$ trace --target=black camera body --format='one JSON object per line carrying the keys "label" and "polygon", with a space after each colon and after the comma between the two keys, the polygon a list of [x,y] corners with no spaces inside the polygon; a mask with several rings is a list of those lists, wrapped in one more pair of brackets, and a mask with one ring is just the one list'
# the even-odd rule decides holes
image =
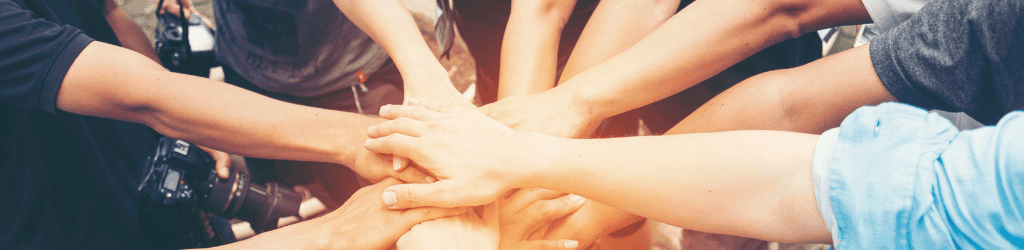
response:
{"label": "black camera body", "polygon": [[187,19],[166,13],[164,14],[157,14],[158,26],[155,31],[156,44],[155,49],[162,64],[171,71],[203,77],[209,77],[210,69],[219,65],[216,60],[215,53],[215,31],[206,26],[199,15],[192,15]]}
{"label": "black camera body", "polygon": [[159,141],[155,154],[148,158],[144,167],[143,178],[138,189],[140,213],[157,214],[169,210],[186,213],[200,210],[228,218],[237,218],[249,222],[255,232],[262,232],[277,228],[279,218],[298,214],[302,196],[296,192],[272,182],[265,185],[251,182],[247,174],[232,170],[228,179],[220,179],[214,170],[215,162],[208,154],[193,144],[180,140],[164,137]]}

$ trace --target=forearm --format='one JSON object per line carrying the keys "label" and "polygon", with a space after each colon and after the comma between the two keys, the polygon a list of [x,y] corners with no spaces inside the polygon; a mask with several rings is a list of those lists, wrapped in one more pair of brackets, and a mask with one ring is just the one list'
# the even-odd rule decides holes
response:
{"label": "forearm", "polygon": [[763,73],[743,81],[715,97],[699,108],[670,130],[666,134],[693,133],[738,130],[772,130],[819,134],[827,130],[838,126],[844,118],[858,108],[867,105],[875,105],[888,101],[895,101],[895,97],[890,94],[877,75],[869,54],[869,44],[820,59],[800,67]]}
{"label": "forearm", "polygon": [[861,23],[871,21],[860,1],[810,1],[806,0],[776,1],[715,0],[711,1],[696,1],[664,23],[649,35],[621,53],[554,88],[583,102],[590,108],[587,112],[598,120],[657,101],[703,81],[756,52],[771,45],[802,33],[820,28],[851,23]]}
{"label": "forearm", "polygon": [[401,1],[397,0],[334,0],[334,2],[344,15],[382,47],[392,58],[402,75],[426,75],[448,78],[447,72],[440,64],[426,43],[409,11]]}
{"label": "forearm", "polygon": [[511,12],[502,42],[499,80],[498,99],[502,99],[509,96],[535,93],[543,91],[554,87],[557,62],[558,46],[562,31],[572,12],[576,1],[542,1],[518,0],[511,3]]}
{"label": "forearm", "polygon": [[[323,241],[329,241],[330,237],[315,234],[316,229],[311,220],[292,225],[259,234],[251,238],[228,244],[208,249],[215,250],[248,250],[252,249],[256,250],[267,249],[300,249],[305,250],[328,249]],[[345,242],[333,242],[332,245],[341,245]]]}
{"label": "forearm", "polygon": [[202,78],[168,72],[154,62],[136,53],[108,44],[94,42],[87,47],[74,62],[65,77],[58,95],[57,107],[63,111],[85,115],[103,117],[146,124],[165,135],[236,154],[264,158],[343,163],[352,163],[365,133],[366,117],[354,114],[320,109],[285,103],[224,83]]}
{"label": "forearm", "polygon": [[653,31],[659,26],[675,14],[679,0],[606,0],[599,3],[575,45],[558,81],[563,82],[580,73],[600,63],[630,47]]}
{"label": "forearm", "polygon": [[144,55],[154,61],[159,62],[159,59],[145,34],[137,24],[119,8],[114,1],[108,0],[106,4],[106,18],[111,27],[114,31],[119,43],[124,47]]}
{"label": "forearm", "polygon": [[817,210],[812,189],[811,162],[817,136],[813,135],[768,131],[737,131],[735,132],[590,140],[572,140],[542,136],[547,146],[538,148],[543,157],[526,156],[522,159],[540,159],[539,162],[528,162],[523,164],[538,167],[522,170],[528,172],[524,186],[533,186],[577,194],[628,212],[681,227],[703,231],[782,241],[823,241],[828,239],[824,223]]}

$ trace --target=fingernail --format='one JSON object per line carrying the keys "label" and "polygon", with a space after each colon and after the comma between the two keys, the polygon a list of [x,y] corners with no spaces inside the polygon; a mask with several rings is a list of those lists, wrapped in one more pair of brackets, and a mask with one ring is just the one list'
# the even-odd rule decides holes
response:
{"label": "fingernail", "polygon": [[581,203],[587,200],[586,199],[586,198],[574,194],[570,194],[569,197],[570,200],[576,203]]}
{"label": "fingernail", "polygon": [[384,191],[382,195],[382,200],[385,206],[389,207],[393,206],[397,204],[397,196],[395,192],[393,191]]}
{"label": "fingernail", "polygon": [[373,139],[368,139],[364,142],[364,146],[369,146]]}
{"label": "fingernail", "polygon": [[393,157],[393,170],[396,171],[400,170],[402,168],[402,164],[398,157]]}
{"label": "fingernail", "polygon": [[437,181],[436,178],[435,178],[431,176],[428,176],[424,179],[429,183],[433,183]]}
{"label": "fingernail", "polygon": [[580,244],[576,241],[568,241],[564,242],[565,249],[569,249],[571,250],[576,249],[579,245]]}
{"label": "fingernail", "polygon": [[410,105],[416,105],[420,103],[419,99],[414,97],[410,97],[407,103]]}
{"label": "fingernail", "polygon": [[379,115],[383,115],[385,114],[392,108],[391,105],[385,105],[380,108]]}

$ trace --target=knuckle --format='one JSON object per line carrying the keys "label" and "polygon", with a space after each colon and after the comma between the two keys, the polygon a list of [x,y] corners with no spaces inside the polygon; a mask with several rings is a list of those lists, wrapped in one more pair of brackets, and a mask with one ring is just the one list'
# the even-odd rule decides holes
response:
{"label": "knuckle", "polygon": [[532,206],[535,212],[539,215],[543,217],[545,217],[549,216],[552,212],[551,208],[550,207],[547,203],[541,202],[537,202],[532,205]]}
{"label": "knuckle", "polygon": [[414,187],[410,187],[406,189],[405,197],[404,197],[407,204],[414,205],[419,204],[419,200],[417,195],[418,193],[418,188]]}
{"label": "knuckle", "polygon": [[396,118],[393,123],[394,126],[402,126],[410,123],[411,119],[406,117],[398,117],[400,118]]}

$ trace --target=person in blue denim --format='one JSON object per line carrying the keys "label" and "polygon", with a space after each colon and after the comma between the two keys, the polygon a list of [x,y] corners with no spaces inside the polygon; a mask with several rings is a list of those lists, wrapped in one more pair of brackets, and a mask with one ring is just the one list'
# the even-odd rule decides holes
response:
{"label": "person in blue denim", "polygon": [[419,207],[457,207],[487,204],[515,188],[542,188],[576,194],[638,215],[688,229],[782,242],[830,243],[841,249],[950,249],[954,248],[1007,249],[1024,247],[1024,153],[1024,112],[1014,110],[993,126],[961,132],[942,116],[904,104],[887,103],[872,107],[862,107],[846,118],[840,126],[819,135],[777,131],[745,131],[586,140],[560,138],[539,133],[517,132],[475,110],[460,108],[440,108],[441,112],[413,106],[384,106],[381,115],[394,120],[369,128],[368,150],[409,158],[441,180],[430,184],[400,184],[386,188],[381,197],[384,205],[392,209]]}

